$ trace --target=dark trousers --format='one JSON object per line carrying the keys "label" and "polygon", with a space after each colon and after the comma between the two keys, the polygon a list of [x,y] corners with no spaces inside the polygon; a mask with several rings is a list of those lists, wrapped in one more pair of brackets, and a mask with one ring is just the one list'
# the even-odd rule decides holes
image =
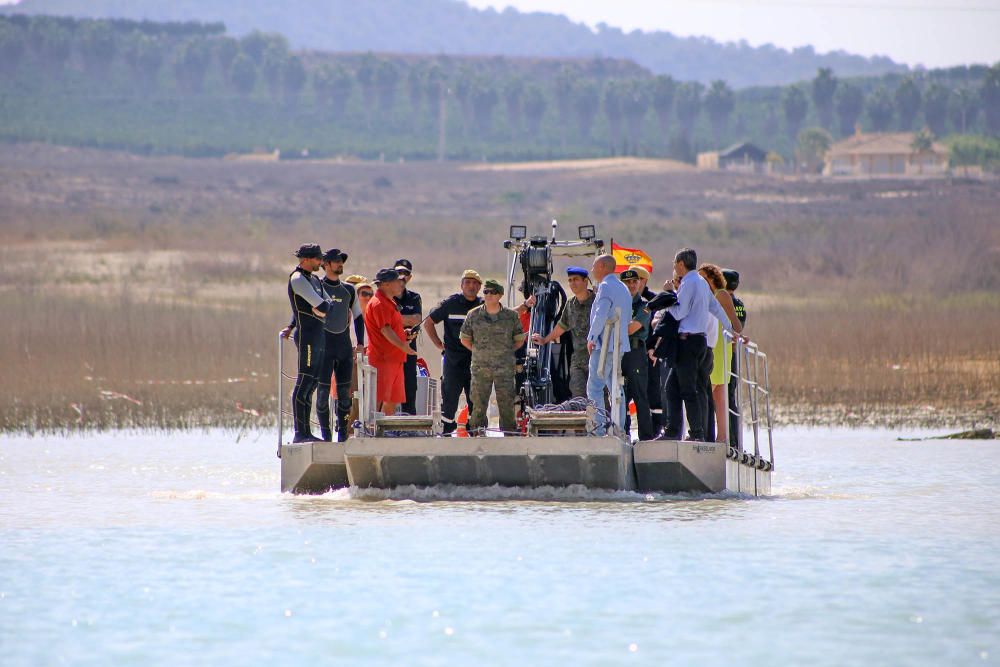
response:
{"label": "dark trousers", "polygon": [[682,438],[681,430],[683,423],[683,401],[681,400],[677,383],[669,384],[673,364],[666,359],[660,359],[657,365],[659,371],[661,404],[663,411],[663,429],[668,439],[678,440]]}
{"label": "dark trousers", "polygon": [[704,403],[705,413],[705,440],[711,442],[716,440],[716,423],[714,397],[712,392],[711,375],[714,368],[714,352],[713,348],[706,348],[706,352],[703,358],[699,379],[701,383],[701,390],[705,398]]}
{"label": "dark trousers", "polygon": [[351,387],[354,364],[353,355],[353,345],[348,331],[337,334],[326,331],[325,336],[325,346],[318,384],[316,410],[323,440],[332,440],[332,433],[330,419],[330,404],[331,382],[335,380],[337,396],[336,411],[338,441],[345,441],[347,432],[347,420],[351,405]]}
{"label": "dark trousers", "polygon": [[416,408],[415,403],[417,387],[417,357],[414,355],[408,355],[403,367],[406,399],[402,406],[402,411],[407,414],[412,415],[416,414]]}
{"label": "dark trousers", "polygon": [[662,400],[662,383],[660,370],[661,366],[665,364],[665,361],[659,359],[655,364],[647,358],[647,396],[650,408],[652,426],[654,433],[659,433],[665,425],[665,419]]}
{"label": "dark trousers", "polygon": [[[622,362],[622,368],[626,404],[631,400],[635,405],[639,440],[651,440],[655,435],[652,422],[647,391],[649,382],[648,377],[648,361],[644,345],[640,344],[636,349],[631,350],[623,355]],[[631,429],[630,416],[626,410],[626,433]]]}
{"label": "dark trousers", "polygon": [[300,327],[296,328],[294,339],[298,348],[298,358],[297,375],[291,398],[295,436],[311,436],[311,416],[313,395],[318,388],[321,369],[324,359],[325,333],[321,322],[307,322],[304,317]]}
{"label": "dark trousers", "polygon": [[667,420],[667,433],[680,435],[683,425],[683,413],[675,408],[681,401],[686,411],[689,428],[688,437],[693,440],[704,440],[707,408],[704,387],[708,379],[701,380],[707,347],[705,336],[690,335],[686,338],[678,340],[676,357],[668,375],[666,391],[668,411]]}
{"label": "dark trousers", "polygon": [[443,357],[441,390],[442,400],[441,410],[444,434],[453,433],[457,426],[455,418],[460,396],[464,390],[470,416],[474,407],[471,397],[471,355],[451,355],[446,352]]}

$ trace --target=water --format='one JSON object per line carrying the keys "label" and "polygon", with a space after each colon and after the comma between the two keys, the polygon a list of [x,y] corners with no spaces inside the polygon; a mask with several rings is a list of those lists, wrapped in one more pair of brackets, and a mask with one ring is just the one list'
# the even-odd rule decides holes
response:
{"label": "water", "polygon": [[783,429],[776,434],[777,469],[773,498],[678,497],[544,490],[513,502],[504,493],[447,489],[415,494],[419,500],[376,493],[296,497],[278,494],[278,463],[269,434],[199,433],[124,433],[66,438],[0,437],[0,665],[401,664],[743,665],[1000,664],[1000,442],[895,442],[896,432]]}

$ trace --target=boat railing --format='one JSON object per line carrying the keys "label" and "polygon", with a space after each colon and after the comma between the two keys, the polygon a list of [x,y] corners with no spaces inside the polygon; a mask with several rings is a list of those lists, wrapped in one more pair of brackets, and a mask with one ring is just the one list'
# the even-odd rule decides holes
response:
{"label": "boat railing", "polygon": [[[734,363],[728,368],[727,377],[735,381],[736,401],[730,401],[728,395],[731,383],[724,384],[726,409],[728,414],[736,418],[735,441],[731,438],[730,457],[762,469],[771,470],[774,466],[773,434],[768,369],[768,357],[755,343],[738,336],[734,338],[726,332],[726,339],[733,342]],[[745,439],[748,432],[752,440],[752,451]],[[766,435],[766,452],[762,454],[763,439]]]}

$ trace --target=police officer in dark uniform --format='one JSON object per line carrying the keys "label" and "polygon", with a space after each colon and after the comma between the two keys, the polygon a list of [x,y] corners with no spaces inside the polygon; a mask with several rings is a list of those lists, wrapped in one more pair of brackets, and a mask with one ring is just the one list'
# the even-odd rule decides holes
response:
{"label": "police officer in dark uniform", "polygon": [[336,426],[338,442],[344,442],[347,438],[348,426],[347,422],[351,404],[351,385],[356,347],[351,343],[350,326],[353,321],[356,335],[361,342],[364,338],[362,313],[353,284],[344,283],[341,278],[348,255],[339,249],[332,249],[324,253],[322,266],[325,273],[322,283],[331,305],[324,320],[325,341],[324,356],[317,393],[317,417],[320,425],[322,441],[332,441],[330,418],[330,394],[331,382],[335,377],[337,392],[336,415]]}
{"label": "police officer in dark uniform", "polygon": [[280,333],[285,338],[294,330],[294,339],[298,348],[298,369],[296,381],[292,394],[292,404],[294,428],[294,443],[318,440],[311,432],[310,422],[312,407],[312,398],[318,387],[325,346],[324,321],[330,305],[321,280],[312,274],[322,265],[322,251],[318,244],[303,244],[294,255],[300,259],[299,264],[289,276],[287,291],[293,315],[291,324]]}
{"label": "police officer in dark uniform", "polygon": [[[412,263],[406,259],[397,259],[394,267],[403,282],[403,293],[395,299],[403,319],[403,325],[408,329],[418,327],[422,319],[422,301],[419,294],[408,289],[408,284],[412,278]],[[401,406],[403,412],[412,415],[416,413],[415,401],[417,386],[417,355],[408,355],[403,367],[406,400]],[[408,343],[415,352],[417,348],[417,339],[415,335]]]}
{"label": "police officer in dark uniform", "polygon": [[[424,323],[424,329],[430,341],[443,352],[442,366],[441,409],[444,434],[452,433],[457,427],[455,416],[460,395],[464,390],[470,416],[474,407],[471,398],[471,367],[472,353],[461,343],[460,332],[469,311],[481,305],[484,300],[478,295],[483,281],[479,273],[468,268],[462,275],[460,292],[452,295],[442,301],[430,311],[428,319]],[[444,342],[438,337],[435,325],[444,322]]]}
{"label": "police officer in dark uniform", "polygon": [[[643,285],[638,272],[633,269],[629,269],[620,273],[620,278],[632,296],[632,315],[629,327],[629,351],[623,355],[621,366],[625,385],[624,389],[626,403],[631,400],[635,405],[639,440],[651,440],[657,435],[653,427],[647,392],[648,388],[648,374],[649,362],[646,352],[646,342],[649,331],[650,315],[642,296]],[[626,416],[626,429],[630,428],[630,416]]]}
{"label": "police officer in dark uniform", "polygon": [[[730,409],[730,425],[729,429],[730,445],[734,447],[738,445],[738,417],[739,413],[736,371],[737,357],[734,350],[732,357],[732,374],[730,378],[728,390],[728,397]],[[744,329],[747,317],[745,305],[743,301],[735,295],[735,291],[739,287],[740,275],[735,269],[723,269],[723,275],[726,281],[726,289],[730,294],[738,320]]]}

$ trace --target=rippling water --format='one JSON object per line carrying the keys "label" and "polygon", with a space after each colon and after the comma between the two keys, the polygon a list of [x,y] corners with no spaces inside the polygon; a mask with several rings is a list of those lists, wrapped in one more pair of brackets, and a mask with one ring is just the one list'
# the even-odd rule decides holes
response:
{"label": "rippling water", "polygon": [[295,497],[278,493],[278,464],[270,434],[198,433],[122,433],[66,438],[0,437],[0,665],[353,664],[618,664],[697,665],[999,664],[1000,651],[1000,442],[895,442],[896,432],[786,429],[776,434],[777,469],[773,498],[667,497],[547,489],[515,501],[509,491],[453,489]]}

